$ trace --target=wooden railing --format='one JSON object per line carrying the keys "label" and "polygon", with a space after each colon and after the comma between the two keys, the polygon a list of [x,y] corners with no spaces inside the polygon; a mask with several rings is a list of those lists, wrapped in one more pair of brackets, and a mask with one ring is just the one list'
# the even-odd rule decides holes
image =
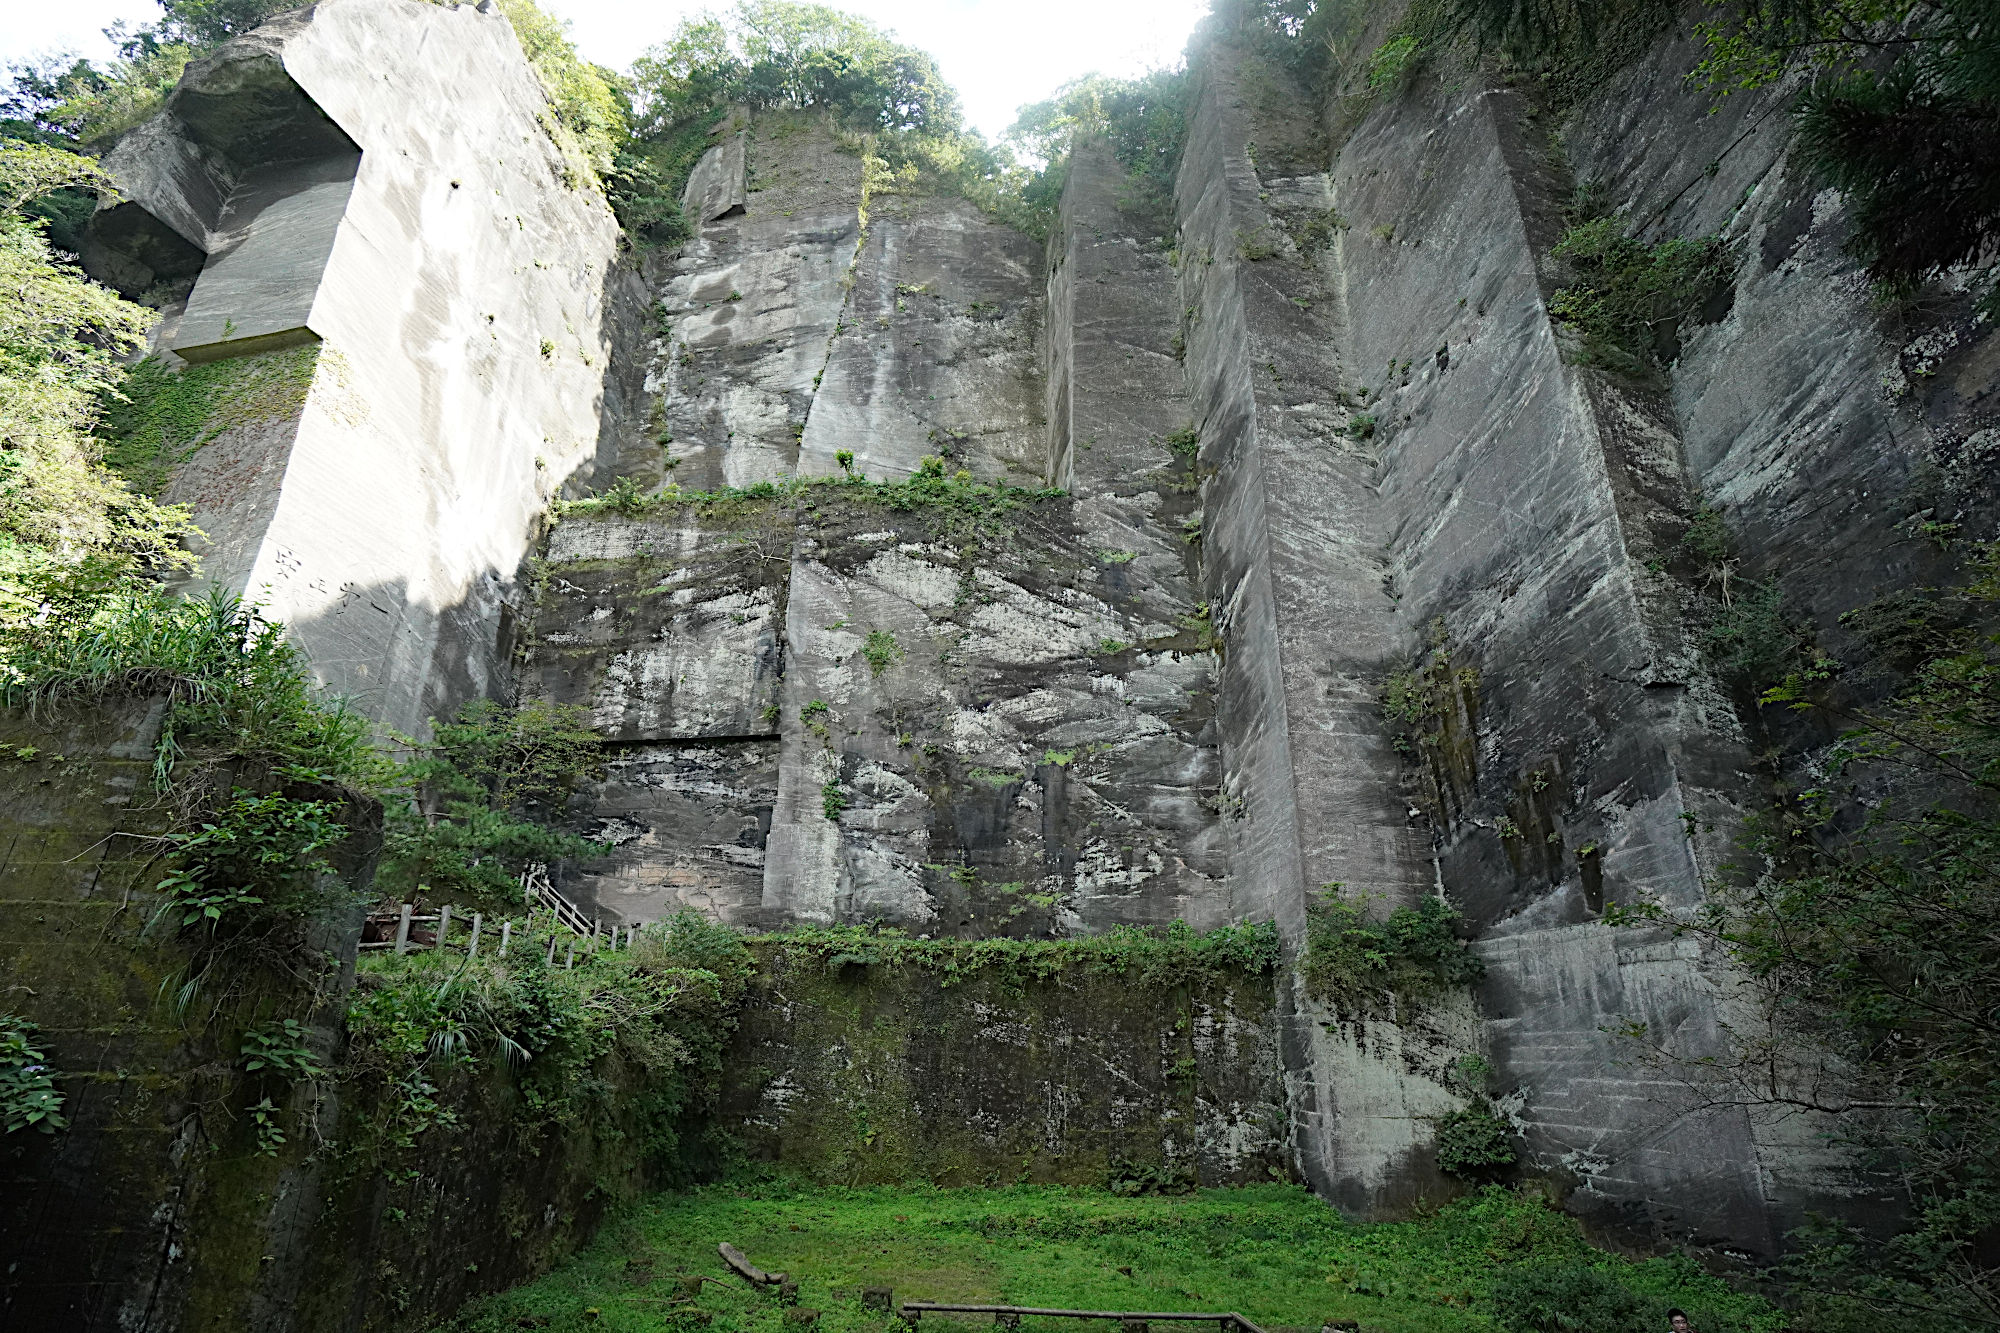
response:
{"label": "wooden railing", "polygon": [[1116,1320],[1127,1326],[1169,1321],[1210,1321],[1219,1323],[1219,1332],[1262,1333],[1260,1329],[1240,1314],[1233,1312],[1123,1312],[976,1304],[953,1304],[929,1302],[905,1301],[899,1309],[906,1322],[914,1325],[925,1312],[959,1314],[993,1314],[997,1325],[1014,1325],[1025,1316]]}
{"label": "wooden railing", "polygon": [[593,935],[598,925],[586,918],[579,908],[553,887],[545,864],[536,863],[529,866],[520,877],[524,899],[531,907],[538,901],[550,907],[559,922],[578,935]]}
{"label": "wooden railing", "polygon": [[[544,864],[532,864],[519,878],[528,916],[520,932],[524,937],[533,931],[536,915],[545,908],[556,926],[573,936],[566,949],[565,966],[573,967],[579,942],[588,953],[602,947],[615,949],[629,946],[639,931],[639,926],[606,926],[589,918],[553,886]],[[471,957],[479,954],[485,929],[484,914],[472,913],[462,945],[452,939],[453,911],[447,904],[434,913],[417,914],[413,903],[403,903],[398,911],[370,913],[368,920],[370,934],[389,934],[393,925],[393,939],[364,939],[358,947],[363,950],[392,949],[399,955],[422,949],[462,948]],[[514,943],[515,921],[502,920],[494,952],[503,957]],[[547,939],[545,962],[554,964],[558,948],[557,931],[551,931]]]}

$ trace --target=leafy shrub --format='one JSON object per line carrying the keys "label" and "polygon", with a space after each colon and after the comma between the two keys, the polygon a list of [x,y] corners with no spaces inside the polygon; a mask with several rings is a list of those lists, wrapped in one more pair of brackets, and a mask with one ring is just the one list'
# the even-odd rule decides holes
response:
{"label": "leafy shrub", "polygon": [[[0,705],[42,710],[89,706],[116,694],[159,694],[171,703],[156,751],[155,779],[163,791],[171,778],[196,791],[223,755],[250,760],[291,781],[348,781],[370,772],[374,760],[364,721],[337,700],[325,700],[311,680],[299,650],[284,639],[283,627],[218,588],[201,597],[183,597],[139,584],[105,595],[85,615],[26,628],[7,638],[1,653]],[[204,754],[193,775],[177,771],[198,747]]]}
{"label": "leafy shrub", "polygon": [[878,676],[896,661],[903,657],[903,651],[891,631],[876,629],[868,632],[861,651],[871,670],[872,675]]}
{"label": "leafy shrub", "polygon": [[1665,1323],[1645,1324],[1643,1301],[1614,1276],[1585,1262],[1554,1265],[1524,1265],[1500,1270],[1489,1288],[1489,1301],[1501,1326],[1527,1333],[1652,1333]]}
{"label": "leafy shrub", "polygon": [[1437,707],[1436,693],[1422,671],[1405,668],[1400,668],[1390,672],[1385,679],[1382,701],[1384,717],[1408,725],[1416,725],[1431,716]]}
{"label": "leafy shrub", "polygon": [[531,864],[601,857],[604,845],[555,828],[570,797],[601,771],[601,736],[588,725],[587,714],[577,707],[532,700],[512,710],[490,700],[474,700],[447,722],[436,722],[429,742],[399,738],[411,756],[388,778],[387,787],[401,798],[388,809],[383,861],[375,883],[385,898],[426,890],[442,899],[477,904],[507,904],[519,898],[518,876]]}
{"label": "leafy shrub", "polygon": [[0,1013],[0,1129],[9,1134],[31,1128],[50,1135],[68,1126],[61,1113],[65,1098],[53,1083],[54,1072],[46,1056],[35,1044],[38,1025],[17,1015]]}
{"label": "leafy shrub", "polygon": [[1658,1333],[1668,1328],[1668,1310],[1683,1309],[1697,1333],[1744,1333],[1753,1328],[1770,1328],[1775,1321],[1760,1316],[1753,1304],[1717,1292],[1720,1284],[1688,1260],[1657,1262],[1624,1268],[1622,1276],[1599,1261],[1527,1264],[1501,1268],[1488,1287],[1488,1303],[1501,1327],[1520,1333]]}
{"label": "leafy shrub", "polygon": [[681,207],[681,196],[696,164],[711,145],[710,132],[725,112],[719,107],[707,113],[696,115],[651,137],[630,139],[615,156],[609,177],[611,203],[627,235],[640,244],[662,246],[678,244],[695,234]]}
{"label": "leafy shrub", "polygon": [[1624,234],[1616,219],[1605,216],[1569,228],[1552,252],[1570,263],[1580,280],[1554,294],[1549,303],[1550,315],[1580,333],[1583,362],[1631,374],[1656,371],[1678,357],[1680,327],[1732,279],[1734,263],[1727,246],[1719,238],[1673,239],[1650,247]]}
{"label": "leafy shrub", "polygon": [[[736,932],[685,911],[668,922],[644,929],[629,949],[589,956],[573,970],[545,965],[539,939],[520,939],[506,958],[451,959],[433,952],[367,958],[347,1016],[350,1047],[344,1078],[376,1101],[379,1129],[405,1147],[431,1126],[449,1123],[445,1087],[484,1068],[505,1071],[518,1091],[513,1113],[523,1126],[560,1125],[571,1131],[613,1129],[620,1117],[636,1116],[651,1148],[672,1177],[686,1175],[690,1131],[717,1091],[722,1054],[751,970],[751,957]],[[630,1073],[627,1104],[612,1105],[599,1065],[614,1058]]]}
{"label": "leafy shrub", "polygon": [[911,967],[936,975],[946,987],[988,970],[1017,980],[1046,980],[1072,968],[1085,975],[1129,977],[1135,984],[1152,987],[1185,985],[1232,974],[1262,975],[1276,970],[1281,954],[1276,928],[1269,923],[1247,923],[1199,933],[1179,920],[1160,930],[1121,926],[1098,936],[1056,940],[979,939],[975,940],[916,939],[898,930],[846,926],[803,928],[763,937],[761,941],[798,957],[816,959],[829,970],[851,967]]}
{"label": "leafy shrub", "polygon": [[1440,1169],[1450,1174],[1472,1179],[1484,1178],[1517,1160],[1516,1137],[1512,1125],[1497,1114],[1484,1098],[1478,1098],[1471,1105],[1441,1117],[1436,1124],[1436,1160]]}
{"label": "leafy shrub", "polygon": [[850,805],[850,800],[846,790],[838,779],[832,779],[823,784],[821,790],[823,817],[830,822],[838,822],[840,817]]}
{"label": "leafy shrub", "polygon": [[1723,677],[1758,695],[1801,667],[1810,654],[1810,636],[1788,616],[1782,591],[1774,579],[1730,591],[1725,585],[1719,602],[1710,610],[1701,637],[1702,647]]}
{"label": "leafy shrub", "polygon": [[327,1072],[309,1046],[305,1027],[297,1019],[283,1018],[257,1025],[245,1031],[240,1042],[240,1052],[245,1072],[254,1073],[266,1070],[291,1082],[322,1078]]}
{"label": "leafy shrub", "polygon": [[1293,228],[1293,239],[1303,261],[1310,262],[1330,248],[1340,232],[1350,227],[1348,220],[1336,209],[1329,208],[1308,215]]}
{"label": "leafy shrub", "polygon": [[1357,907],[1341,898],[1335,884],[1309,905],[1306,942],[1298,963],[1308,993],[1348,1013],[1382,1012],[1393,1003],[1418,1003],[1456,987],[1471,984],[1483,975],[1483,965],[1457,937],[1458,913],[1442,898],[1426,898],[1414,907],[1399,907],[1381,924],[1366,923]]}
{"label": "leafy shrub", "polygon": [[165,896],[155,919],[176,918],[177,927],[211,932],[264,933],[301,922],[328,903],[319,878],[334,869],[323,853],[343,840],[348,830],[334,819],[335,808],[330,802],[294,799],[282,794],[260,795],[237,789],[230,803],[196,828],[168,833],[164,838],[178,866],[155,887]]}
{"label": "leafy shrub", "polygon": [[1734,551],[1734,543],[1722,510],[1703,502],[1691,520],[1678,545],[1680,551],[1694,562],[1698,571],[1705,575],[1717,575],[1729,565]]}

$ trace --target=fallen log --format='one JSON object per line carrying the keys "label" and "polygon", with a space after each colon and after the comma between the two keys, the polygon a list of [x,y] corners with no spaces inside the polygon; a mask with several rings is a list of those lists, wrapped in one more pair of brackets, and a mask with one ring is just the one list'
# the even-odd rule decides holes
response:
{"label": "fallen log", "polygon": [[718,1245],[718,1254],[731,1269],[755,1285],[776,1285],[788,1280],[785,1273],[767,1273],[754,1265],[733,1245],[725,1242]]}

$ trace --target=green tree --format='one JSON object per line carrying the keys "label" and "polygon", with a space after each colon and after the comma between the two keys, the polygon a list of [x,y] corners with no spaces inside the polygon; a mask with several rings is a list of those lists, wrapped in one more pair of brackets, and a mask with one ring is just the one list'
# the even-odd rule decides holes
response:
{"label": "green tree", "polygon": [[2000,18],[1990,0],[1746,0],[1698,27],[1708,52],[1699,72],[1722,93],[1767,85],[1795,70],[1811,77],[1793,109],[1799,145],[1806,164],[1848,195],[1854,231],[1849,248],[1888,289],[1907,288],[1957,266],[1976,264],[2000,232]]}
{"label": "green tree", "polygon": [[[117,43],[116,55],[100,64],[66,57],[19,63],[11,71],[10,85],[0,96],[0,138],[27,138],[95,148],[156,113],[191,62],[278,14],[302,7],[291,0],[160,0],[161,18],[131,31],[120,24],[107,31]],[[623,83],[619,76],[581,60],[569,39],[567,22],[554,18],[530,0],[498,0],[548,97],[553,115],[543,125],[565,156],[568,183],[575,188],[598,187],[610,172],[626,137]]]}
{"label": "green tree", "polygon": [[475,700],[448,721],[436,722],[429,742],[404,741],[411,754],[387,784],[399,798],[388,810],[384,860],[376,881],[384,896],[423,890],[463,902],[497,904],[518,900],[518,877],[530,864],[593,858],[604,853],[604,845],[556,828],[569,797],[601,771],[601,739],[581,709],[534,700],[512,710],[490,700]]}
{"label": "green tree", "polygon": [[68,57],[21,63],[12,68],[10,84],[0,101],[0,137],[37,139],[73,146],[98,146],[155,113],[201,48],[149,26],[128,33],[119,25],[107,31],[117,41],[116,55],[100,64]]}
{"label": "green tree", "polygon": [[58,148],[16,140],[0,143],[0,662],[5,662],[5,637],[56,617],[74,619],[131,576],[185,569],[192,563],[178,541],[192,530],[185,509],[161,506],[134,492],[101,463],[102,447],[93,433],[106,399],[116,395],[125,371],[121,360],[142,347],[154,314],[91,282],[47,243],[45,222],[25,215],[24,207],[56,190],[77,187],[106,190],[110,185],[93,162]]}
{"label": "green tree", "polygon": [[691,234],[678,200],[693,167],[709,145],[709,131],[730,106],[822,113],[850,135],[858,135],[872,192],[926,189],[959,195],[1017,222],[1020,175],[1010,155],[963,128],[957,98],[928,54],[901,43],[874,25],[830,7],[782,0],[748,0],[721,17],[706,15],[684,20],[667,39],[635,62],[629,87],[636,137],[615,164],[613,201],[629,233],[653,243],[673,243]]}
{"label": "green tree", "polygon": [[727,21],[707,15],[685,20],[666,41],[646,52],[633,66],[633,92],[640,130],[653,135],[733,103],[759,108],[826,109],[851,128],[940,134],[958,131],[961,122],[956,97],[927,53],[899,43],[871,23],[827,6],[780,0],[749,0],[732,10]]}
{"label": "green tree", "polygon": [[1764,998],[1763,1036],[1744,1034],[1733,1067],[1743,1099],[1781,1109],[1819,1111],[1862,1162],[1901,1182],[1909,1200],[1909,1225],[1885,1240],[1827,1220],[1808,1229],[1793,1268],[1816,1330],[1881,1327],[1939,1331],[2000,1322],[2000,1274],[1990,1242],[2000,1218],[2000,914],[2000,635],[1990,632],[2000,608],[2000,544],[1973,547],[1963,586],[1887,598],[1894,612],[1854,618],[1890,654],[1905,655],[1915,640],[1928,646],[1886,703],[1864,705],[1836,686],[1837,665],[1822,657],[1765,693],[1763,702],[1819,716],[1845,731],[1811,782],[1750,823],[1745,871],[1713,886],[1705,909],[1686,919],[1643,905],[1606,913],[1609,921],[1649,921],[1707,939],[1726,951]]}
{"label": "green tree", "polygon": [[1051,217],[1059,202],[1071,152],[1084,138],[1102,137],[1127,173],[1130,186],[1120,205],[1133,212],[1168,211],[1186,131],[1188,80],[1184,70],[1161,70],[1123,81],[1093,74],[1063,86],[1052,98],[1022,107],[1004,141],[1043,167],[1024,187],[1029,208]]}
{"label": "green tree", "polygon": [[566,157],[567,183],[573,188],[604,187],[629,136],[625,81],[618,75],[581,59],[568,35],[569,22],[554,18],[531,0],[498,0],[550,101],[555,123],[544,125]]}

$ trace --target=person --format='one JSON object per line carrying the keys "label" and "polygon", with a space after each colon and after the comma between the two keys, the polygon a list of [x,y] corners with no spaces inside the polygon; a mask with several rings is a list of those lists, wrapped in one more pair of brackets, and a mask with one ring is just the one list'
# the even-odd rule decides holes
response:
{"label": "person", "polygon": [[1671,1333],[1694,1333],[1687,1314],[1678,1308],[1671,1308],[1667,1313]]}

